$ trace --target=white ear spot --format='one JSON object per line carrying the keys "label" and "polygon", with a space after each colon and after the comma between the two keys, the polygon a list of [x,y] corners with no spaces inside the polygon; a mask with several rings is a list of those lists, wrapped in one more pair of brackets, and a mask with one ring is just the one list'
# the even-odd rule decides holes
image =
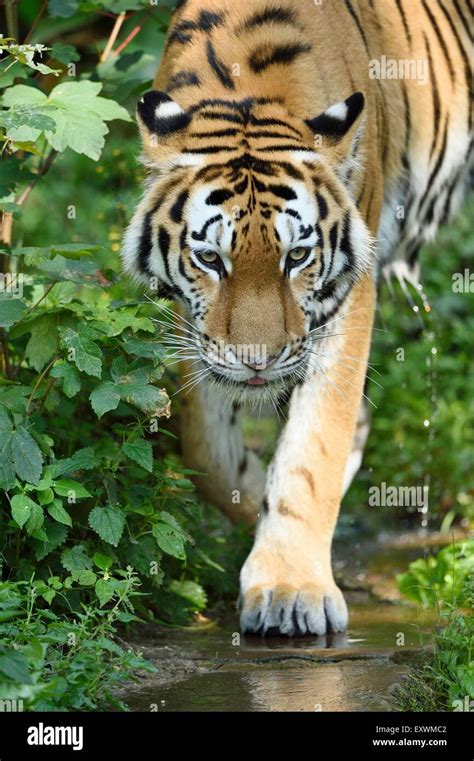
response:
{"label": "white ear spot", "polygon": [[169,101],[162,103],[156,108],[155,113],[155,118],[160,119],[172,117],[177,115],[183,113],[183,110],[179,104],[173,101]]}
{"label": "white ear spot", "polygon": [[326,116],[343,121],[347,120],[348,111],[348,107],[344,101],[333,105],[326,110]]}

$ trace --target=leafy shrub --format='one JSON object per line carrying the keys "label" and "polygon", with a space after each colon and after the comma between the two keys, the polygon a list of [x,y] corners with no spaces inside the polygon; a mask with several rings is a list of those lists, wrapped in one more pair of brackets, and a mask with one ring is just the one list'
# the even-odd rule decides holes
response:
{"label": "leafy shrub", "polygon": [[452,615],[446,626],[435,637],[433,654],[427,657],[422,665],[411,672],[402,683],[397,699],[400,710],[409,711],[472,711],[474,695],[474,618],[457,615]]}
{"label": "leafy shrub", "polygon": [[125,705],[113,696],[111,690],[126,679],[134,679],[135,670],[155,671],[153,667],[129,649],[121,647],[115,640],[115,623],[137,620],[133,614],[132,600],[139,581],[134,573],[129,570],[118,578],[102,578],[104,599],[112,594],[115,603],[108,609],[87,604],[71,618],[60,617],[48,607],[39,607],[36,603],[39,596],[52,600],[57,595],[74,588],[78,574],[69,575],[63,582],[57,577],[51,577],[45,582],[36,581],[11,583],[0,583],[0,637],[4,644],[0,644],[0,700],[22,701],[29,710],[89,710],[110,707],[124,709]]}
{"label": "leafy shrub", "polygon": [[439,551],[436,555],[418,559],[410,563],[408,570],[397,577],[398,588],[409,599],[420,604],[425,607],[446,604],[457,607],[469,607],[472,603],[472,590],[469,583],[474,577],[474,540],[468,540],[455,543]]}

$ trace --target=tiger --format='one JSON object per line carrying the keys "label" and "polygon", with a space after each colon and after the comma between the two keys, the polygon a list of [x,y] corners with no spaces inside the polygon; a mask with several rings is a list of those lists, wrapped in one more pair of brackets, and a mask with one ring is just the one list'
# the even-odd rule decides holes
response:
{"label": "tiger", "polygon": [[[418,276],[418,251],[456,211],[472,184],[472,9],[466,0],[179,0],[173,14],[153,88],[139,99],[136,114],[147,174],[144,191],[123,238],[123,270],[160,298],[174,300],[169,342],[182,369],[181,438],[185,465],[202,474],[195,479],[202,494],[233,520],[256,526],[254,544],[240,572],[240,628],[249,635],[320,636],[348,629],[348,608],[332,569],[332,542],[341,500],[360,464],[368,430],[364,389],[380,281],[388,271],[409,279]],[[278,412],[283,399],[287,415],[267,471],[244,439],[241,420],[248,410],[272,403]]]}

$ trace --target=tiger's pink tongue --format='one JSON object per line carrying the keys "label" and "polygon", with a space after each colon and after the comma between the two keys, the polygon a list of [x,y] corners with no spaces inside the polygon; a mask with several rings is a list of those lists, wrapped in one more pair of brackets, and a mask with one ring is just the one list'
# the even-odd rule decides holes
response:
{"label": "tiger's pink tongue", "polygon": [[267,381],[263,378],[258,376],[254,376],[247,380],[247,384],[249,385],[258,386],[265,385]]}

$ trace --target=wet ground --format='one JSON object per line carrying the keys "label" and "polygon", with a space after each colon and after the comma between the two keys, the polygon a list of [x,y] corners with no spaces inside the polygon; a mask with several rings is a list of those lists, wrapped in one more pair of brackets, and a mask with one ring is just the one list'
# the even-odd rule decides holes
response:
{"label": "wet ground", "polygon": [[429,646],[433,619],[400,599],[395,582],[396,573],[406,570],[409,562],[423,554],[423,548],[440,543],[438,535],[411,534],[400,538],[382,537],[370,544],[341,547],[336,555],[336,576],[345,593],[350,611],[349,631],[344,634],[324,637],[268,638],[240,635],[236,613],[223,621],[206,623],[187,629],[172,629],[146,624],[131,640],[157,668],[156,674],[148,674],[125,686],[119,693],[133,711],[396,711],[395,695],[399,682]]}

